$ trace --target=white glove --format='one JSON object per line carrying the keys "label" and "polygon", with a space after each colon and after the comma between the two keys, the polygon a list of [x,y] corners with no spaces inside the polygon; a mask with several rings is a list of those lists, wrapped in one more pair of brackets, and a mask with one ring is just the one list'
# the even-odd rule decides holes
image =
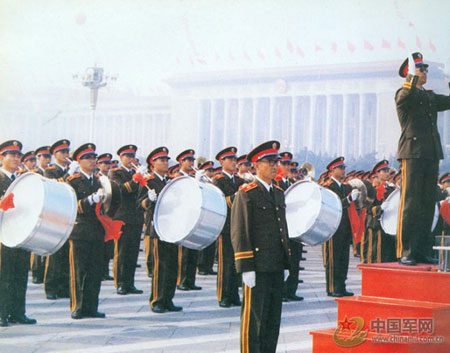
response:
{"label": "white glove", "polygon": [[242,275],[242,279],[245,285],[249,287],[249,288],[253,288],[255,286],[256,282],[256,275],[255,271],[251,271],[247,272],[243,272]]}
{"label": "white glove", "polygon": [[80,171],[80,167],[78,162],[76,161],[72,161],[70,164],[68,171],[68,174],[71,175],[72,175]]}
{"label": "white glove", "polygon": [[195,175],[195,179],[198,181],[202,181],[202,179],[205,175],[205,171],[203,170],[200,170],[196,171]]}
{"label": "white glove", "polygon": [[286,270],[285,268],[284,273],[284,280],[285,282],[288,277],[289,275],[289,270]]}
{"label": "white glove", "polygon": [[358,199],[360,195],[360,191],[356,189],[353,189],[351,192],[350,196],[349,197],[350,201],[354,201],[358,200]]}
{"label": "white glove", "polygon": [[102,189],[103,188],[99,189],[95,192],[89,196],[88,195],[88,200],[91,206],[94,203],[98,203],[102,202],[106,199],[106,195],[104,190]]}
{"label": "white glove", "polygon": [[154,189],[150,189],[149,191],[148,189],[147,195],[148,193],[148,197],[151,202],[155,202],[157,199],[157,195],[155,190]]}
{"label": "white glove", "polygon": [[408,57],[408,74],[412,75],[413,76],[415,75],[416,67],[412,54]]}
{"label": "white glove", "polygon": [[136,168],[136,173],[140,174],[144,176],[149,173],[148,172],[148,171],[146,167],[142,165]]}

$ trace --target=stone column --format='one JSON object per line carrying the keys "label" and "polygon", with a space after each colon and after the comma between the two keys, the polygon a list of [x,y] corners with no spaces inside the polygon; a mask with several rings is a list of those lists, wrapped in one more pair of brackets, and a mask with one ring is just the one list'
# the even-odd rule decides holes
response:
{"label": "stone column", "polygon": [[269,123],[269,139],[272,139],[273,137],[274,131],[275,125],[274,127],[275,121],[276,97],[270,97],[270,105],[269,110],[270,108]]}
{"label": "stone column", "polygon": [[299,126],[297,116],[298,116],[299,106],[298,97],[294,96],[292,97],[291,98],[292,102],[291,107],[292,105],[291,112],[291,116],[290,137],[290,142],[289,149],[294,152],[299,145],[301,141],[297,141],[297,137],[299,136],[298,132]]}

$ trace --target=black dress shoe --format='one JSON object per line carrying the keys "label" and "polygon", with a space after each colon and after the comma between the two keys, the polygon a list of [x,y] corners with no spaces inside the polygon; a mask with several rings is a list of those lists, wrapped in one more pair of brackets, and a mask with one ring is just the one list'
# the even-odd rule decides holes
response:
{"label": "black dress shoe", "polygon": [[183,310],[184,309],[180,306],[178,306],[174,305],[172,301],[170,301],[170,302],[166,307],[168,311],[173,312],[178,312]]}
{"label": "black dress shoe", "polygon": [[308,251],[304,249],[303,248],[302,253],[308,253]]}
{"label": "black dress shoe", "polygon": [[288,302],[289,300],[287,296],[283,296],[282,298],[282,302]]}
{"label": "black dress shoe", "polygon": [[81,312],[80,311],[76,311],[71,313],[71,318],[76,320],[84,318],[83,317],[83,316]]}
{"label": "black dress shoe", "polygon": [[354,296],[354,293],[346,290],[343,292],[344,296]]}
{"label": "black dress shoe", "polygon": [[288,298],[290,301],[303,301],[304,299],[303,297],[295,295],[289,295]]}
{"label": "black dress shoe", "polygon": [[96,311],[96,312],[89,313],[85,315],[82,316],[93,318],[104,318],[106,317],[105,313]]}
{"label": "black dress shoe", "polygon": [[231,301],[227,298],[223,299],[223,300],[219,302],[219,306],[223,308],[227,308],[231,307]]}
{"label": "black dress shoe", "polygon": [[140,290],[135,287],[136,286],[132,286],[128,288],[128,293],[133,294],[143,294],[143,290]]}
{"label": "black dress shoe", "polygon": [[177,288],[179,290],[185,291],[189,291],[191,288],[184,285],[178,285]]}
{"label": "black dress shoe", "polygon": [[136,264],[136,268],[140,268],[142,266],[140,264]]}
{"label": "black dress shoe", "polygon": [[10,323],[27,324],[36,324],[37,322],[35,319],[29,318],[25,315],[22,315],[18,316],[11,316],[7,319]]}
{"label": "black dress shoe", "polygon": [[9,326],[7,318],[1,317],[0,318],[0,327],[7,327]]}
{"label": "black dress shoe", "polygon": [[198,271],[198,274],[201,275],[208,275],[208,272],[206,271]]}
{"label": "black dress shoe", "polygon": [[416,265],[416,260],[414,258],[407,256],[406,257],[402,257],[399,262],[399,263],[403,265],[412,266]]}
{"label": "black dress shoe", "polygon": [[192,290],[201,290],[202,288],[202,287],[194,285],[191,285],[189,288]]}
{"label": "black dress shoe", "polygon": [[51,294],[47,294],[46,297],[48,300],[56,300],[57,298],[56,294],[55,294],[49,293]]}
{"label": "black dress shoe", "polygon": [[104,281],[111,281],[115,279],[111,276],[109,275],[104,275],[103,278]]}
{"label": "black dress shoe", "polygon": [[217,272],[213,270],[209,270],[208,273],[210,275],[217,275]]}
{"label": "black dress shoe", "polygon": [[300,280],[299,278],[298,283],[304,283],[304,282],[301,278]]}
{"label": "black dress shoe", "polygon": [[345,296],[344,292],[340,291],[336,291],[332,293],[331,292],[331,297],[343,297]]}
{"label": "black dress shoe", "polygon": [[121,295],[125,295],[128,294],[128,290],[123,287],[119,287],[117,290],[117,294]]}
{"label": "black dress shoe", "polygon": [[33,277],[32,279],[32,283],[35,284],[42,284],[43,282],[43,281],[37,278]]}
{"label": "black dress shoe", "polygon": [[231,303],[233,306],[241,306],[241,301],[238,299],[234,300],[232,300]]}
{"label": "black dress shoe", "polygon": [[306,261],[306,258],[305,257],[301,257],[300,261],[301,260],[302,261]]}
{"label": "black dress shoe", "polygon": [[155,313],[160,313],[158,314],[165,313],[167,311],[165,307],[161,304],[157,304],[155,305],[150,309]]}
{"label": "black dress shoe", "polygon": [[299,267],[299,271],[301,271],[305,270],[305,268],[301,266]]}

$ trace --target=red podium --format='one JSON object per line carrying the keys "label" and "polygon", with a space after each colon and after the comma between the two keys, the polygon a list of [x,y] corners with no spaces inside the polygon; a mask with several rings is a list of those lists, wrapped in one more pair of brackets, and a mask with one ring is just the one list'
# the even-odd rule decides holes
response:
{"label": "red podium", "polygon": [[338,306],[338,323],[337,328],[311,332],[313,339],[313,353],[363,352],[368,353],[450,353],[450,273],[438,273],[436,266],[431,265],[405,266],[394,263],[362,264],[358,266],[362,273],[362,296],[337,298]]}

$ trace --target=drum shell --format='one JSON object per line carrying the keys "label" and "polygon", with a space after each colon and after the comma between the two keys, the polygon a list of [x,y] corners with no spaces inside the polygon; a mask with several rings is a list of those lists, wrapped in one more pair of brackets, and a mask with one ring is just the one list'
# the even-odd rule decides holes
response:
{"label": "drum shell", "polygon": [[[177,244],[195,250],[202,250],[214,242],[220,234],[226,221],[227,209],[225,197],[220,189],[209,183],[201,183],[190,177],[179,177],[168,183],[161,192],[156,203],[153,222],[157,233],[161,240]],[[174,240],[162,225],[160,216],[168,210],[163,210],[161,205],[166,193],[168,193],[175,183],[183,181],[183,179],[196,184],[201,194],[201,207],[200,214],[192,229],[179,240]]]}
{"label": "drum shell", "polygon": [[[3,244],[10,247],[22,248],[43,256],[52,254],[59,250],[67,240],[74,226],[77,213],[77,200],[75,192],[68,184],[59,182],[52,179],[45,178],[36,173],[25,173],[14,181],[7,190],[6,194],[14,192],[14,198],[15,208],[2,213],[0,227],[0,238]],[[31,231],[25,234],[20,227],[7,226],[17,220],[24,222],[28,222],[27,215],[24,211],[29,205],[22,205],[27,202],[24,195],[17,195],[15,192],[20,184],[25,182],[36,185],[36,187],[42,187],[43,191],[43,202],[38,213],[37,221],[31,225]],[[31,205],[30,207],[36,207],[40,206]]]}
{"label": "drum shell", "polygon": [[[323,243],[332,237],[338,228],[342,217],[342,203],[338,196],[333,192],[311,181],[301,181],[288,188],[285,193],[286,203],[286,217],[288,225],[289,237],[292,240],[302,242],[308,245],[318,245]],[[295,201],[293,197],[289,197],[291,193],[300,192],[303,187],[317,188],[315,193],[319,199],[315,201],[320,203],[319,211],[308,208],[308,199],[303,208],[299,211],[299,200]],[[295,222],[295,217],[304,217],[306,216],[310,217],[314,220],[307,229],[299,229]],[[305,215],[305,212],[311,212],[311,214]]]}

